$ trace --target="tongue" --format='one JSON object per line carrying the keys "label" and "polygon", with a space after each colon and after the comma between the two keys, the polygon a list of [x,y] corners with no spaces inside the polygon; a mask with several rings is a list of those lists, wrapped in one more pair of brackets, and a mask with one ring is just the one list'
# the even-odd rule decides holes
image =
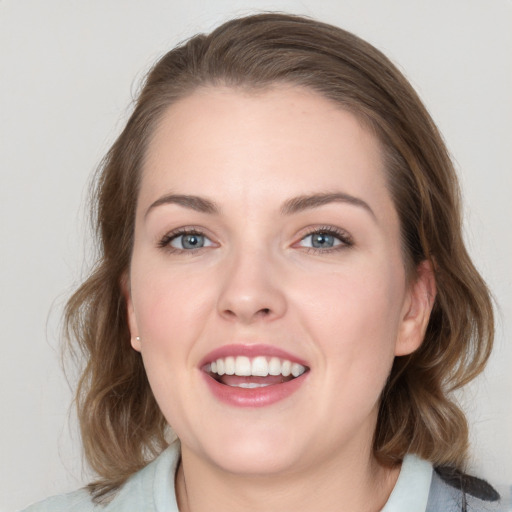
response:
{"label": "tongue", "polygon": [[224,375],[219,378],[219,382],[226,385],[234,386],[238,386],[243,383],[253,383],[257,384],[266,385],[280,384],[290,380],[294,377],[291,376],[287,377],[280,375],[275,376],[269,375],[265,377],[251,376]]}

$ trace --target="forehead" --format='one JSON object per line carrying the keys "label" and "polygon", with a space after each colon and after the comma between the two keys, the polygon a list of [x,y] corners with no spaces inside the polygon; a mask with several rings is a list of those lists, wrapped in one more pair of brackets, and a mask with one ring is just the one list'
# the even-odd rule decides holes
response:
{"label": "forehead", "polygon": [[379,140],[361,124],[355,116],[316,92],[294,86],[282,85],[259,91],[251,91],[222,87],[202,88],[172,105],[163,116],[148,146],[143,172],[141,202],[164,192],[218,194],[227,200],[237,197],[253,201],[318,192],[341,191],[355,195],[363,195],[377,206],[384,199],[389,202]]}

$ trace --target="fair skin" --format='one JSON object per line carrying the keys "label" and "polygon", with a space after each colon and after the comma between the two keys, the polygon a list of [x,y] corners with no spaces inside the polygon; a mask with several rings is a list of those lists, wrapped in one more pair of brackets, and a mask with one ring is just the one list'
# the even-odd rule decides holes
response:
{"label": "fair skin", "polygon": [[[318,94],[297,87],[280,85],[257,93],[218,87],[201,89],[170,107],[156,130],[147,151],[136,214],[135,238],[126,294],[133,349],[141,352],[152,389],[163,414],[181,440],[182,462],[175,481],[180,511],[224,510],[267,511],[338,511],[342,502],[346,510],[375,511],[383,507],[395,483],[400,468],[382,468],[372,456],[372,439],[376,424],[379,399],[395,357],[413,352],[422,342],[436,288],[427,264],[420,265],[417,279],[407,280],[401,248],[399,220],[386,185],[379,143],[353,116]],[[251,362],[258,354],[269,362],[275,349],[305,369],[299,377],[221,377],[212,373],[211,356],[218,348],[219,358],[249,354]],[[250,390],[233,386],[239,382],[264,383],[266,378],[271,385]]]}

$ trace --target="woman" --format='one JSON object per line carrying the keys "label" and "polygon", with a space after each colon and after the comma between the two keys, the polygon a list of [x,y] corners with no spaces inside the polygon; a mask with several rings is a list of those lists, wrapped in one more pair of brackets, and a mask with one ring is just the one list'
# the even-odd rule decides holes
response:
{"label": "woman", "polygon": [[86,458],[100,477],[85,490],[51,499],[29,510],[157,510],[161,511],[248,510],[454,511],[499,509],[498,496],[488,484],[463,474],[468,448],[467,422],[449,393],[480,374],[492,349],[493,315],[488,290],[469,259],[462,240],[457,181],[445,147],[434,124],[409,83],[381,53],[357,37],[335,27],[295,16],[266,14],[229,21],[210,34],[197,36],[165,55],[150,72],[129,122],[103,162],[95,193],[97,225],[102,254],[92,274],[69,301],[66,315],[69,337],[88,357],[76,397]]}

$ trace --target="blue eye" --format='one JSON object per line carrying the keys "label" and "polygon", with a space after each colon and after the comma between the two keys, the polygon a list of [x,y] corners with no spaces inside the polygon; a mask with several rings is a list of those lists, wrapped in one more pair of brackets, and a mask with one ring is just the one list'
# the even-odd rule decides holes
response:
{"label": "blue eye", "polygon": [[166,248],[170,250],[183,251],[192,251],[207,247],[214,245],[212,241],[202,233],[193,231],[182,231],[171,233],[165,236],[159,243],[159,247]]}
{"label": "blue eye", "polygon": [[307,235],[300,240],[299,245],[302,247],[318,250],[329,250],[334,248],[352,245],[352,241],[348,234],[330,230],[322,229]]}
{"label": "blue eye", "polygon": [[337,245],[341,242],[332,235],[324,233],[316,233],[308,236],[311,238],[311,246],[315,248],[331,248],[336,245]]}
{"label": "blue eye", "polygon": [[192,249],[196,249],[204,247],[206,238],[204,235],[196,234],[184,234],[176,237],[168,244],[175,248],[188,250]]}

